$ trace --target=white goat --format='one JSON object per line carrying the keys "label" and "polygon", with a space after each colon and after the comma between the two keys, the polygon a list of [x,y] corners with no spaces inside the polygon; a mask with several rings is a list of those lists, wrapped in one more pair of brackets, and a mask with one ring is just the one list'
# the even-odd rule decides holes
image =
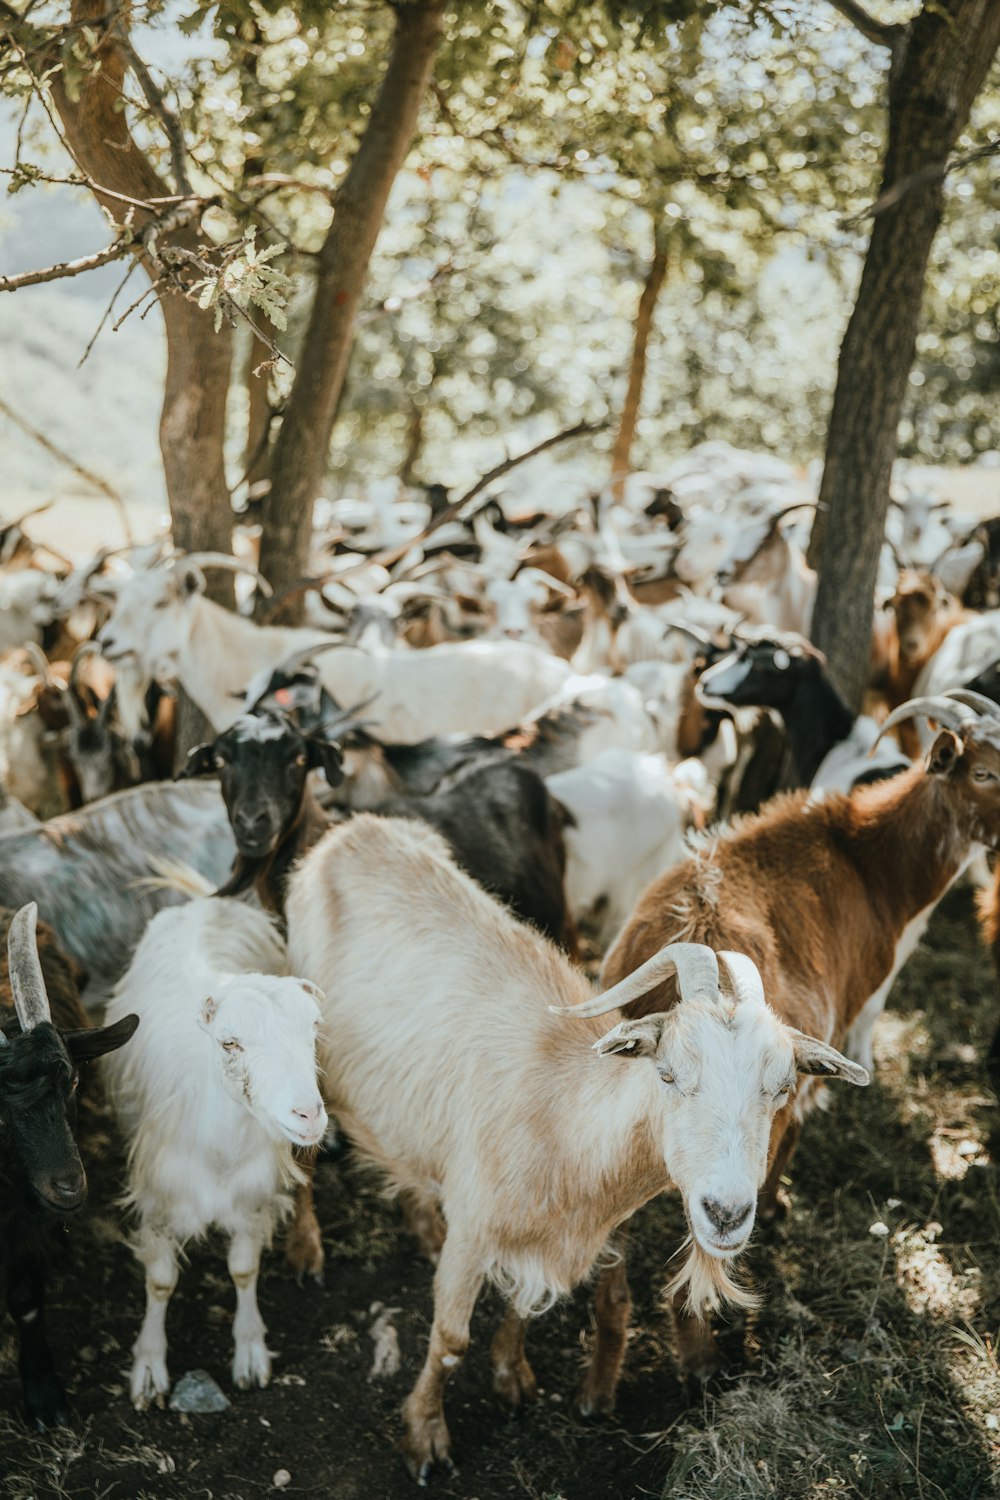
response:
{"label": "white goat", "polygon": [[[451,1462],[442,1401],[445,1381],[468,1347],[470,1316],[484,1278],[501,1286],[512,1307],[493,1347],[494,1389],[513,1405],[533,1395],[534,1380],[524,1355],[522,1318],[567,1292],[588,1273],[618,1225],[647,1200],[674,1183],[682,1193],[693,1236],[691,1253],[678,1279],[698,1307],[745,1298],[726,1270],[751,1233],[758,1189],[765,1179],[771,1121],[795,1084],[797,1066],[851,1067],[830,1049],[783,1025],[765,1003],[756,969],[742,954],[722,955],[722,973],[710,948],[672,943],[596,1003],[607,1010],[643,995],[667,974],[677,973],[682,999],[670,1012],[607,1026],[586,1018],[592,1000],[586,978],[550,943],[518,922],[455,867],[440,836],[421,825],[363,815],[327,834],[293,874],[287,908],[291,962],[326,987],[322,1052],[328,1101],[357,1147],[417,1204],[441,1206],[448,1225],[435,1280],[434,1318],[426,1364],[405,1406],[405,1456],[414,1475],[423,1481],[436,1461]],[[551,1003],[578,1008],[575,1016],[552,1014]]]}
{"label": "white goat", "polygon": [[[577,924],[586,922],[600,947],[605,949],[624,923],[647,884],[689,855],[684,836],[702,814],[710,811],[707,773],[700,762],[685,763],[686,771],[669,769],[662,756],[609,748],[587,764],[546,778],[548,789],[572,815],[574,823],[563,830],[566,850],[565,886],[568,905]],[[701,790],[688,779],[692,770],[701,776]]]}
{"label": "white goat", "polygon": [[289,977],[285,946],[266,918],[238,901],[212,898],[161,911],[151,921],[108,1007],[109,1022],[133,1010],[142,1017],[143,1046],[108,1060],[112,1096],[130,1142],[128,1198],[141,1220],[133,1249],[146,1270],[146,1314],[134,1350],[129,1392],[139,1410],[168,1393],[165,1323],[167,1305],[177,1281],[177,1254],[184,1244],[217,1226],[229,1237],[228,1267],[237,1291],[232,1379],[240,1389],[269,1383],[270,1358],[256,1296],[260,1254],[290,1204],[289,1188],[298,1175],[293,1160],[293,1146],[314,1146],[321,1140],[328,1121],[316,1083],[315,1034],[319,1019],[318,992],[311,984]]}
{"label": "white goat", "polygon": [[[424,651],[364,652],[347,646],[327,651],[318,661],[322,683],[339,703],[346,706],[378,697],[373,713],[385,740],[412,744],[431,735],[463,732],[498,733],[525,716],[564,684],[571,674],[568,664],[520,642],[475,642],[440,645]],[[105,654],[112,661],[139,660],[148,676],[163,683],[179,681],[218,732],[230,726],[240,714],[242,693],[252,677],[269,671],[306,646],[330,644],[332,637],[316,630],[258,626],[204,598],[205,578],[197,564],[183,560],[136,575],[121,586],[112,616],[98,636]]]}

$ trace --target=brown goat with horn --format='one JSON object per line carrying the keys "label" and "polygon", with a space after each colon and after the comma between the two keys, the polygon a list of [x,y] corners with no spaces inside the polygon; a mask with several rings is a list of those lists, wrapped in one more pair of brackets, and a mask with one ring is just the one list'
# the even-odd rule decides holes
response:
{"label": "brown goat with horn", "polygon": [[[669,942],[686,941],[747,953],[759,969],[770,1004],[786,1023],[821,1037],[871,1068],[872,1032],[897,972],[915,947],[937,902],[980,848],[1000,845],[1000,719],[992,702],[960,691],[905,703],[887,719],[884,729],[920,714],[942,726],[925,762],[891,779],[819,800],[802,792],[776,798],[759,814],[721,831],[700,852],[649,887],[605,962],[603,983],[614,985]],[[606,1272],[597,1288],[597,1336],[580,1403],[586,1413],[612,1409],[625,1341],[630,1301],[623,1261]],[[779,1183],[815,1094],[808,1078],[774,1121],[762,1210],[777,1208]],[[678,1311],[680,1354],[689,1371],[705,1374],[717,1360],[712,1332]],[[633,1020],[676,1004],[676,986],[667,980],[624,1010]]]}

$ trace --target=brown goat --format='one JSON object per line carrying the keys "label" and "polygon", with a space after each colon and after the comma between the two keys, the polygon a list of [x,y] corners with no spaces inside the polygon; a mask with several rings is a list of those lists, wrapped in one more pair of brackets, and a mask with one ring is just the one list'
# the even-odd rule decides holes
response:
{"label": "brown goat", "polygon": [[[888,604],[894,618],[887,644],[888,657],[882,686],[890,711],[909,699],[920,672],[954,627],[971,617],[930,573],[904,569],[899,576],[895,593]],[[910,758],[919,757],[922,743],[912,723],[906,722],[899,727],[899,745]]]}
{"label": "brown goat", "polygon": [[[889,780],[814,802],[806,792],[777,797],[759,814],[720,832],[703,851],[669,872],[647,890],[606,961],[601,981],[613,985],[668,942],[689,941],[746,953],[758,966],[770,1004],[784,1021],[840,1047],[851,1032],[850,1054],[871,1063],[871,1031],[897,971],[915,946],[934,907],[980,845],[995,849],[1000,843],[1000,720],[983,712],[981,719],[965,694],[963,703],[947,697],[904,705],[892,719],[921,712],[944,724],[925,763]],[[582,1393],[584,1411],[611,1411],[624,1346],[630,1302],[623,1262],[606,1272],[597,1290],[595,1350]],[[807,1079],[773,1123],[768,1179],[762,1195],[762,1213],[777,1208],[779,1183],[812,1100]],[[676,1309],[681,1362],[692,1373],[704,1374],[717,1362],[712,1331]],[[631,1019],[661,1011],[677,1002],[673,983],[662,983],[625,1011]]]}

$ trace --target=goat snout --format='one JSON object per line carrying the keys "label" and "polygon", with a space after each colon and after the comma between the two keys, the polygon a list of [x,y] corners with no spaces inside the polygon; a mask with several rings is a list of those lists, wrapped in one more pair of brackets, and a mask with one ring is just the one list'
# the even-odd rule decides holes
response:
{"label": "goat snout", "polygon": [[321,1101],[317,1100],[313,1103],[294,1108],[291,1112],[294,1131],[308,1144],[317,1144],[324,1134],[328,1123],[326,1111]]}
{"label": "goat snout", "polygon": [[738,1231],[747,1221],[753,1212],[754,1204],[750,1202],[736,1206],[727,1206],[715,1199],[703,1198],[701,1205],[708,1220],[721,1236],[726,1237]]}
{"label": "goat snout", "polygon": [[79,1207],[85,1199],[87,1188],[86,1178],[82,1169],[76,1169],[48,1178],[39,1188],[47,1203],[63,1212],[69,1212]]}
{"label": "goat snout", "polygon": [[271,830],[271,821],[267,809],[254,812],[237,814],[233,824],[238,843],[258,847],[268,840]]}

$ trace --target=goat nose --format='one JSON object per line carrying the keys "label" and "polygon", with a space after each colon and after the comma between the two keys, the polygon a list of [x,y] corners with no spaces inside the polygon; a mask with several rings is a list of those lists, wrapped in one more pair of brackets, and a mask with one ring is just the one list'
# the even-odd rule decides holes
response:
{"label": "goat nose", "polygon": [[327,1121],[326,1112],[321,1100],[311,1105],[292,1109],[292,1115],[302,1135],[318,1141],[326,1129]]}
{"label": "goat nose", "polygon": [[48,1180],[48,1196],[61,1206],[70,1207],[82,1202],[86,1192],[86,1179],[82,1170],[66,1173]]}
{"label": "goat nose", "polygon": [[733,1207],[726,1207],[717,1200],[703,1197],[702,1206],[707,1217],[720,1234],[726,1234],[737,1230],[747,1221],[753,1210],[753,1202]]}

